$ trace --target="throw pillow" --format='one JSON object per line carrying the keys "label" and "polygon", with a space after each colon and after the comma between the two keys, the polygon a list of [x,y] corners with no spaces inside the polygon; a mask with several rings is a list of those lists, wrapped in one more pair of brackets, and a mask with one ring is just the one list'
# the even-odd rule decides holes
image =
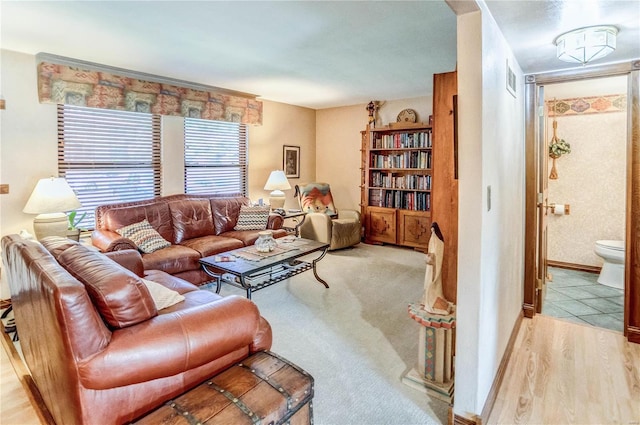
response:
{"label": "throw pillow", "polygon": [[151,253],[157,250],[171,246],[171,243],[164,239],[150,224],[145,218],[142,222],[129,225],[116,230],[117,233],[124,237],[129,239],[144,253]]}
{"label": "throw pillow", "polygon": [[242,205],[240,211],[237,224],[233,229],[238,231],[243,230],[265,230],[268,222],[270,207],[268,206],[250,206]]}
{"label": "throw pillow", "polygon": [[186,298],[181,294],[166,287],[156,282],[142,278],[143,283],[145,284],[155,304],[157,310],[161,310],[183,301]]}

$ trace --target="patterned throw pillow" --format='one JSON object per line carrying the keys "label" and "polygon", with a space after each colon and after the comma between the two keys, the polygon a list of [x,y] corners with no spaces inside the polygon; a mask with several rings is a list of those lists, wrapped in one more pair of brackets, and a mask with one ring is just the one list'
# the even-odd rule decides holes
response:
{"label": "patterned throw pillow", "polygon": [[270,207],[268,206],[250,206],[242,205],[240,211],[237,224],[233,229],[238,231],[243,230],[265,230],[268,222]]}
{"label": "patterned throw pillow", "polygon": [[171,243],[165,240],[150,224],[145,218],[142,222],[132,224],[116,230],[117,233],[124,237],[129,239],[144,253],[151,253],[157,250],[171,246]]}

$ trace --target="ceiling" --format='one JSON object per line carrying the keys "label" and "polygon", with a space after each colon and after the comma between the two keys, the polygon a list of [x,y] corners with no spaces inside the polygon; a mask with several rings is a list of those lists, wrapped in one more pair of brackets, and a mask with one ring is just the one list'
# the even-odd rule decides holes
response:
{"label": "ceiling", "polygon": [[[365,103],[371,100],[390,100],[426,96],[432,94],[432,74],[454,70],[456,65],[456,16],[444,1],[248,1],[2,1],[0,5],[1,21],[0,46],[4,49],[33,54],[42,52],[165,77],[255,94],[264,99],[317,109]],[[603,61],[614,62],[640,57],[640,0],[507,1],[487,1],[487,5],[511,46],[518,61],[527,74],[572,67],[555,59],[554,37],[567,30],[597,24],[613,24],[620,28],[617,50]]]}
{"label": "ceiling", "polygon": [[640,0],[584,0],[518,1],[488,0],[486,3],[524,72],[530,74],[570,68],[581,68],[581,65],[565,63],[557,59],[554,39],[561,34],[577,28],[598,25],[615,25],[618,29],[617,46],[616,51],[592,64],[611,63],[640,59]]}

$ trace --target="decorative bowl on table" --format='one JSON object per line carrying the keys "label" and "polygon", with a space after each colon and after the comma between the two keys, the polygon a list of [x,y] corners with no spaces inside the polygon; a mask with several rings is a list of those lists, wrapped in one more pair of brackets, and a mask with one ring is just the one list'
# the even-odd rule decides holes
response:
{"label": "decorative bowl on table", "polygon": [[273,237],[273,233],[269,230],[259,232],[258,238],[255,243],[256,248],[257,252],[266,253],[270,252],[274,250],[276,246],[276,242]]}

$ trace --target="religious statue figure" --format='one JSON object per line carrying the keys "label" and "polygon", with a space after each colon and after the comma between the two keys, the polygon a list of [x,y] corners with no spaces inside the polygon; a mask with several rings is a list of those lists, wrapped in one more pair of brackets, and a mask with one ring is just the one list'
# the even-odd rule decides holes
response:
{"label": "religious statue figure", "polygon": [[376,119],[376,114],[380,106],[380,105],[379,101],[373,101],[372,99],[366,107],[367,112],[368,110],[369,119],[368,117],[368,122],[371,127],[375,127]]}
{"label": "religious statue figure", "polygon": [[442,277],[441,272],[443,260],[444,248],[444,239],[437,223],[433,222],[431,226],[431,235],[426,256],[426,265],[427,263],[424,285],[424,289],[423,306],[424,310],[432,314],[443,315],[449,315],[452,311],[452,303],[446,300],[443,294],[442,285]]}

